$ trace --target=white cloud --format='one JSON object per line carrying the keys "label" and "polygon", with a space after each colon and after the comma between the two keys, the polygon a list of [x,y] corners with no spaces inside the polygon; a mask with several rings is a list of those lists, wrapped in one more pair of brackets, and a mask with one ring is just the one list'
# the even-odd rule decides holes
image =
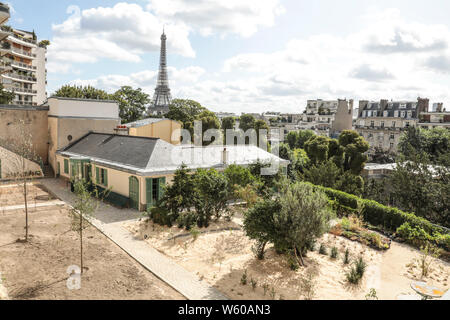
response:
{"label": "white cloud", "polygon": [[230,33],[238,34],[245,37],[250,36],[257,32],[259,28],[273,26],[276,17],[285,11],[279,0],[229,0],[225,1],[221,0],[174,0],[170,1],[164,0],[151,0],[147,8],[160,16],[164,17],[167,21],[171,21],[183,23],[197,30],[203,35],[209,35],[215,33],[223,35]]}
{"label": "white cloud", "polygon": [[[112,7],[99,7],[81,11],[78,6],[70,6],[66,13],[71,14],[68,19],[61,23],[52,25],[54,35],[51,45],[48,50],[48,60],[54,64],[94,63],[102,59],[110,59],[115,61],[132,62],[140,62],[142,54],[149,52],[158,52],[160,47],[160,37],[162,30],[163,22],[154,15],[136,4],[119,3]],[[189,32],[187,27],[180,24],[173,23],[166,26],[166,33],[169,34],[167,46],[171,52],[189,57],[194,57],[195,53],[191,46],[188,37]],[[49,68],[49,73],[58,71]]]}

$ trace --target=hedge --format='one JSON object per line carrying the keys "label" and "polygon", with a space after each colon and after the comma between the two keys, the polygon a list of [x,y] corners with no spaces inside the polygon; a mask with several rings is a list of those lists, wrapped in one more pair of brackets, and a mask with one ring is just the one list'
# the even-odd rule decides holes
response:
{"label": "hedge", "polygon": [[420,228],[427,232],[430,235],[440,234],[444,235],[450,233],[449,230],[440,226],[436,225],[425,219],[417,216],[412,213],[408,213],[393,207],[389,207],[372,200],[363,199],[353,195],[340,191],[315,185],[316,188],[326,193],[332,202],[334,201],[337,207],[348,214],[360,211],[364,220],[369,223],[375,226],[380,226],[389,231],[396,232],[398,228],[407,222],[412,227]]}

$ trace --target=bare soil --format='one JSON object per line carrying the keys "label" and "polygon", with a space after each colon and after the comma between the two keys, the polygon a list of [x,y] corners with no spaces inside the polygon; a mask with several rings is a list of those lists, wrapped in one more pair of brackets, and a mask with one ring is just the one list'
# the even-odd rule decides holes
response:
{"label": "bare soil", "polygon": [[[230,222],[221,221],[213,223],[209,228],[199,230],[203,233],[196,235],[176,227],[170,228],[156,225],[149,221],[128,223],[124,226],[138,238],[143,240],[187,269],[205,280],[232,299],[250,299],[261,300],[278,299],[295,300],[308,298],[308,285],[313,288],[312,298],[323,300],[363,300],[372,288],[376,289],[378,299],[392,300],[402,293],[412,294],[410,287],[411,282],[420,279],[420,270],[413,261],[419,257],[420,252],[408,246],[393,242],[390,249],[386,251],[379,251],[342,237],[326,234],[317,242],[315,251],[308,254],[305,260],[308,268],[300,268],[296,271],[291,270],[286,256],[277,254],[271,245],[267,247],[264,261],[257,260],[252,252],[253,241],[249,239],[241,229],[239,217]],[[443,290],[449,289],[450,264],[440,260],[434,260],[430,275],[422,280]],[[360,285],[350,285],[346,279],[346,272],[361,255],[368,265],[365,274]],[[343,263],[344,252],[349,248],[351,262],[348,266]],[[336,247],[340,253],[337,259],[331,259],[330,252],[332,247]],[[321,255],[318,251],[321,242],[327,247],[327,255]],[[245,286],[240,282],[245,273],[247,280]],[[307,277],[308,273],[315,274],[310,282]]]}
{"label": "bare soil", "polygon": [[[85,230],[84,245],[84,258],[86,269],[81,281],[81,290],[71,290],[67,289],[68,267],[80,264],[79,235],[71,229],[71,220],[68,214],[68,208],[64,206],[34,208],[29,212],[30,240],[26,243],[17,240],[23,239],[25,232],[24,228],[25,220],[24,210],[20,210],[0,212],[0,272],[10,299],[64,299],[89,300],[93,299],[108,300],[124,299],[128,300],[141,299],[184,299],[184,297],[145,269],[96,229],[92,226]],[[2,188],[0,198],[11,204],[22,204],[15,200],[18,192],[17,188]],[[45,196],[46,192],[38,187],[37,196]]]}

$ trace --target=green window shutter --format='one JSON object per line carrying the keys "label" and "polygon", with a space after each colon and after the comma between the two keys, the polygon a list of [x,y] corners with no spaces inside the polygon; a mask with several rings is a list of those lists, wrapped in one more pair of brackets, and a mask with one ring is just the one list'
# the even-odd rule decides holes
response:
{"label": "green window shutter", "polygon": [[98,167],[96,167],[96,183],[99,184],[100,184],[100,171]]}
{"label": "green window shutter", "polygon": [[153,206],[152,191],[153,179],[149,178],[146,178],[146,201],[148,208]]}
{"label": "green window shutter", "polygon": [[104,170],[104,183],[105,187],[108,187],[108,171],[106,169],[102,169]]}
{"label": "green window shutter", "polygon": [[161,199],[163,197],[164,193],[165,186],[166,182],[166,178],[164,177],[163,177],[159,179],[159,199]]}
{"label": "green window shutter", "polygon": [[64,172],[65,174],[69,174],[69,161],[66,159],[64,159]]}

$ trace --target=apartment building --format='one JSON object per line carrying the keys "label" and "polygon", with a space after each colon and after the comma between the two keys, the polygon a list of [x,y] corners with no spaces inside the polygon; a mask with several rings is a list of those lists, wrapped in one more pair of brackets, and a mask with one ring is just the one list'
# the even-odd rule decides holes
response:
{"label": "apartment building", "polygon": [[429,105],[429,99],[418,98],[417,101],[396,101],[380,100],[380,102],[374,102],[363,100],[359,102],[359,114],[356,123],[356,131],[369,142],[372,151],[377,148],[386,152],[396,153],[398,144],[403,133],[409,127],[416,127],[419,121],[419,115],[428,111]]}
{"label": "apartment building", "polygon": [[430,129],[440,127],[446,128],[446,129],[450,130],[450,112],[443,108],[443,103],[435,103],[431,112],[423,112],[419,115],[419,119],[418,126],[424,129]]}
{"label": "apartment building", "polygon": [[37,106],[43,104],[46,100],[46,86],[47,82],[46,77],[46,46],[43,42],[39,44],[35,33],[11,28],[10,26],[5,25],[8,19],[6,19],[6,10],[10,11],[6,4],[0,4],[0,12],[2,15],[3,23],[0,28],[0,51],[1,61],[0,65],[1,81],[5,89],[15,93],[15,97],[12,104],[16,105],[31,106]]}
{"label": "apartment building", "polygon": [[300,129],[307,130],[312,130],[316,132],[316,134],[332,137],[337,137],[343,130],[352,130],[353,126],[353,100],[340,99],[336,100],[324,100],[318,99],[316,100],[308,100],[307,103],[306,109],[303,114],[302,118],[298,125]]}

